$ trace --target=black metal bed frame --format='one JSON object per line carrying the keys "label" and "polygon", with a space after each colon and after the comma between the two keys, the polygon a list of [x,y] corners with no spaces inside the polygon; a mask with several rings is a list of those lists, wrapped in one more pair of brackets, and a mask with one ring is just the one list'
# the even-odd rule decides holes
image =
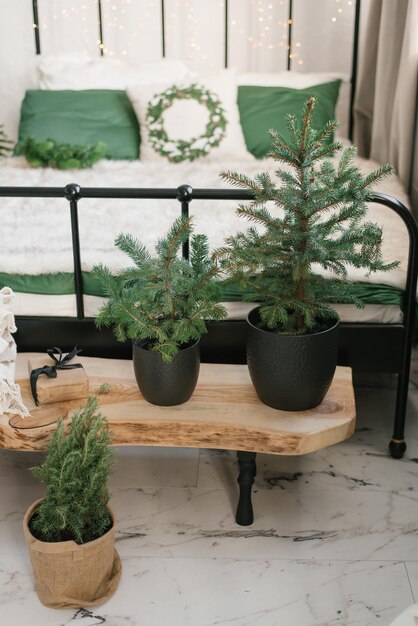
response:
{"label": "black metal bed frame", "polygon": [[[79,201],[84,198],[145,199],[178,199],[182,215],[188,216],[191,201],[208,200],[250,200],[253,196],[247,191],[214,189],[194,189],[188,185],[182,185],[177,188],[83,188],[73,183],[63,187],[0,187],[0,197],[47,198],[66,198],[70,210],[77,317],[17,316],[16,341],[20,352],[44,351],[46,346],[52,343],[67,351],[71,350],[75,344],[82,346],[84,355],[114,358],[131,358],[131,343],[118,343],[109,329],[99,331],[95,326],[93,318],[87,318],[84,313],[83,286],[78,215]],[[412,343],[415,319],[418,266],[418,226],[411,212],[399,201],[385,194],[374,193],[371,200],[392,209],[403,221],[407,229],[409,238],[409,251],[403,309],[403,322],[398,324],[370,323],[342,323],[340,335],[338,364],[351,366],[354,371],[392,373],[398,375],[395,415],[390,451],[393,457],[402,458],[406,448],[404,436]],[[245,349],[247,333],[247,325],[245,319],[208,322],[208,333],[202,338],[201,353],[203,362],[234,363],[246,363]],[[188,241],[182,249],[183,258],[188,258]]]}

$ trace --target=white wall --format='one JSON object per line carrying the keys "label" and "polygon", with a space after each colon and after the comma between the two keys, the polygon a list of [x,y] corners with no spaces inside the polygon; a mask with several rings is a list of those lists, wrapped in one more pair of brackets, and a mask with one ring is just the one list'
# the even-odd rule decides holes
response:
{"label": "white wall", "polygon": [[[298,55],[292,62],[292,71],[333,71],[348,75],[350,71],[354,7],[354,0],[294,0],[293,52]],[[229,30],[230,36],[229,56],[230,64],[242,71],[281,71],[287,68],[287,0],[230,0]],[[10,136],[16,139],[20,105],[25,89],[34,87],[33,69],[36,61],[32,21],[32,0],[0,0],[0,123],[4,123]],[[166,0],[167,57],[187,59],[195,68],[207,71],[222,67],[224,58],[224,0]],[[123,58],[134,65],[158,58],[161,54],[160,0],[102,0],[104,29],[105,54],[110,57]],[[42,52],[46,55],[53,55],[85,52],[92,55],[99,55],[97,7],[96,0],[38,0]]]}
{"label": "white wall", "polygon": [[16,139],[17,123],[20,104],[26,89],[32,87],[34,83],[32,74],[35,62],[35,48],[33,32],[32,3],[25,0],[0,0],[0,124],[3,123],[11,138]]}

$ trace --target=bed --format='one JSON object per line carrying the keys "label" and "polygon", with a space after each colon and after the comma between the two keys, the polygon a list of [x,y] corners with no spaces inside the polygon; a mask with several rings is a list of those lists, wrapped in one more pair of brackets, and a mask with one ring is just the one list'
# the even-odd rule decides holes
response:
{"label": "bed", "polygon": [[[98,331],[94,325],[94,317],[103,301],[103,295],[90,270],[96,262],[103,262],[115,271],[126,263],[112,245],[118,232],[132,232],[152,249],[158,236],[166,230],[180,210],[193,215],[196,231],[207,233],[212,249],[221,244],[225,235],[235,232],[244,226],[233,213],[238,201],[251,198],[247,193],[230,189],[220,178],[220,171],[233,169],[251,176],[261,171],[272,171],[272,164],[249,153],[244,143],[236,137],[207,159],[176,163],[154,155],[147,139],[142,136],[141,155],[149,152],[150,158],[126,160],[123,145],[115,148],[123,150],[118,159],[100,161],[92,169],[61,171],[50,168],[32,169],[21,156],[0,162],[0,187],[2,226],[0,241],[0,284],[10,286],[16,293],[14,308],[18,329],[16,339],[19,351],[43,351],[52,343],[68,351],[76,344],[82,346],[85,355],[130,358],[131,346],[117,343],[110,331]],[[399,180],[393,177],[380,185],[369,210],[369,218],[382,225],[384,232],[384,256],[387,261],[398,259],[401,266],[388,274],[376,274],[368,278],[353,269],[348,276],[356,282],[359,296],[365,305],[362,310],[346,304],[336,306],[343,323],[340,342],[339,363],[364,372],[388,372],[398,374],[398,388],[393,437],[390,444],[391,455],[400,458],[405,451],[404,428],[412,337],[414,325],[417,272],[417,226],[408,208],[408,198]],[[253,305],[242,301],[239,293],[230,288],[223,292],[229,315],[226,321],[209,323],[209,331],[202,341],[202,360],[210,362],[245,363],[246,314]],[[144,103],[150,102],[151,94],[167,92],[166,72],[171,81],[185,79],[183,66],[165,63],[157,68],[148,65],[144,74],[159,76],[150,86],[136,74],[125,82],[142,129],[145,112]],[[41,65],[43,87],[52,91],[72,89],[71,76],[77,74],[78,88],[83,80],[83,71],[69,72],[55,60]],[[227,107],[230,117],[237,100],[231,73],[226,70],[210,87],[214,93],[222,93],[222,103],[234,99]],[[281,89],[288,85],[277,85],[277,76],[250,77],[246,75],[238,80],[244,88]],[[293,88],[299,91],[334,82],[335,76],[305,77]],[[377,164],[359,158],[358,163],[364,173],[372,171]],[[102,88],[103,75],[95,85],[90,72],[84,85]],[[113,66],[112,86],[121,87],[117,66]],[[38,114],[46,118],[42,103]],[[280,82],[293,79],[287,73]]]}

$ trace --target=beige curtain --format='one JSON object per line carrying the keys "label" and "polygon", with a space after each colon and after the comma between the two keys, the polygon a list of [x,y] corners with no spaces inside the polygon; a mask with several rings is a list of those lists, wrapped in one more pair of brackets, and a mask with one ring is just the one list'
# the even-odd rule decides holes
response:
{"label": "beige curtain", "polygon": [[[359,148],[359,155],[378,161],[380,163],[390,162],[394,164],[402,181],[411,194],[415,188],[418,202],[418,154],[413,168],[413,154],[415,145],[418,61],[418,0],[370,0],[370,8],[365,36],[360,55],[359,75],[354,110],[354,142]],[[414,208],[418,211],[418,205]]]}

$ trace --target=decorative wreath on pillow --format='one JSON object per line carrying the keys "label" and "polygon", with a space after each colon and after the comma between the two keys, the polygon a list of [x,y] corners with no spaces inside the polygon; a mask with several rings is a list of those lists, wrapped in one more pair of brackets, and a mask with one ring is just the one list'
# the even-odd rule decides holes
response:
{"label": "decorative wreath on pillow", "polygon": [[[175,163],[187,160],[192,161],[209,153],[211,149],[218,146],[224,137],[227,124],[224,110],[217,95],[199,84],[193,84],[185,88],[174,85],[163,92],[154,96],[147,106],[146,121],[150,144],[160,155]],[[187,141],[180,139],[170,139],[163,123],[163,116],[164,110],[170,107],[176,99],[192,99],[205,106],[209,112],[209,120],[202,134]]]}

